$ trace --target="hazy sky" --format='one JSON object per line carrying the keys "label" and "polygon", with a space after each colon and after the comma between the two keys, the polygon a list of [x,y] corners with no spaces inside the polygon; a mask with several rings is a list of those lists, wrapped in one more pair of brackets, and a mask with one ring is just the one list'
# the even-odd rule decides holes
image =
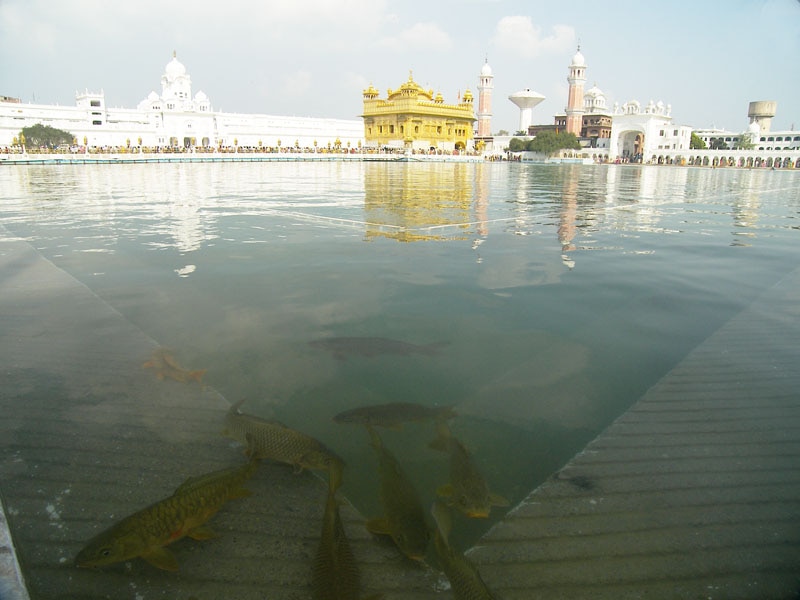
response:
{"label": "hazy sky", "polygon": [[606,94],[610,107],[615,102],[661,100],[672,105],[675,123],[700,128],[714,126],[736,131],[746,129],[748,103],[753,100],[777,100],[773,129],[800,128],[800,0],[673,0],[666,2],[635,0],[592,1],[452,0],[275,0],[261,1],[231,0],[0,0],[0,94],[37,102],[73,105],[75,90],[105,91],[107,106],[133,108],[152,91],[161,92],[160,78],[174,50],[191,77],[193,94],[204,90],[216,111],[358,118],[362,108],[362,90],[372,83],[385,98],[387,88],[398,88],[412,69],[415,81],[452,101],[468,87],[477,97],[478,74],[487,57],[494,73],[492,131],[517,129],[519,110],[506,98],[513,92],[529,87],[547,97],[534,111],[533,123],[547,123],[566,106],[567,68],[579,42],[587,64],[587,89],[596,83]]}

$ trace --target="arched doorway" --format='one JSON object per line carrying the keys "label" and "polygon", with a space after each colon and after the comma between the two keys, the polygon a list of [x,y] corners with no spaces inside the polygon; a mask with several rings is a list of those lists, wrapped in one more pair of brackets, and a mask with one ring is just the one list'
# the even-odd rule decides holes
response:
{"label": "arched doorway", "polygon": [[644,148],[644,133],[640,131],[626,131],[619,134],[619,155],[632,162],[641,162]]}

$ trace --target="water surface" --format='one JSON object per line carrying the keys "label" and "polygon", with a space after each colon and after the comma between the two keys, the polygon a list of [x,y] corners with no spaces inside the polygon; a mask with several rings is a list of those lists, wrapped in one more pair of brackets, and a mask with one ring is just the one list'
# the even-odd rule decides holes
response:
{"label": "water surface", "polygon": [[[516,164],[269,163],[205,164],[15,166],[0,170],[1,225],[83,283],[190,367],[207,369],[205,380],[233,403],[246,398],[245,411],[271,417],[318,437],[348,462],[344,491],[367,516],[379,511],[374,483],[375,461],[365,431],[331,422],[334,414],[360,405],[402,401],[456,406],[453,430],[475,454],[494,491],[517,503],[633,403],[699,343],[800,262],[800,189],[795,172],[627,166],[555,166]],[[426,446],[434,431],[427,425],[410,425],[383,435],[428,501],[447,478],[447,461]],[[309,342],[335,337],[372,338],[440,346],[436,355],[394,353],[360,356],[356,339],[352,356],[337,357]],[[459,522],[455,542],[463,546],[476,540],[490,522]]]}

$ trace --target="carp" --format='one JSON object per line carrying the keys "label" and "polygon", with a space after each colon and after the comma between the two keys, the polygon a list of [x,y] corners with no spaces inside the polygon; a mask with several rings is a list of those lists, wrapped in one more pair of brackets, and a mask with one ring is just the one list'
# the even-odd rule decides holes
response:
{"label": "carp", "polygon": [[470,454],[461,441],[451,434],[450,430],[444,422],[439,422],[437,426],[438,437],[430,444],[432,448],[449,452],[450,458],[450,482],[437,488],[437,495],[443,497],[449,506],[453,506],[470,518],[488,518],[492,506],[508,506],[509,502],[504,497],[491,492],[484,477],[478,469]]}
{"label": "carp", "polygon": [[390,535],[401,551],[410,558],[420,560],[424,558],[430,537],[430,532],[423,509],[415,489],[396,459],[385,447],[377,433],[368,426],[372,444],[378,454],[379,464],[380,497],[384,512],[384,517],[367,520],[367,529],[374,534]]}
{"label": "carp", "polygon": [[229,500],[247,496],[251,493],[242,486],[252,475],[257,467],[257,461],[251,460],[246,465],[224,469],[189,479],[176,489],[172,495],[149,506],[123,519],[91,539],[75,558],[75,565],[81,567],[99,567],[140,557],[159,569],[177,571],[179,566],[174,555],[165,547],[187,536],[197,540],[210,539],[216,535],[205,524]]}
{"label": "carp", "polygon": [[334,491],[329,488],[326,503],[319,546],[312,568],[312,584],[313,596],[315,600],[357,600],[359,596],[359,573],[355,558],[343,527]]}
{"label": "carp", "polygon": [[342,459],[315,438],[293,429],[277,421],[263,419],[256,416],[240,412],[239,408],[244,401],[240,401],[232,406],[225,417],[224,435],[244,445],[248,456],[260,459],[268,459],[292,465],[295,471],[299,473],[304,469],[328,471],[330,487],[335,491],[341,484],[344,463]]}

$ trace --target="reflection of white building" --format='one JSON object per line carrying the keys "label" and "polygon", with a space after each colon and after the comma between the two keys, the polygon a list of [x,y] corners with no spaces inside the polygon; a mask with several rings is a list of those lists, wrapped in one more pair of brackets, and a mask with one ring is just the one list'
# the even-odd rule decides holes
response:
{"label": "reflection of white building", "polygon": [[206,147],[260,146],[271,147],[280,146],[323,147],[340,142],[343,147],[357,147],[364,135],[363,122],[359,119],[352,120],[213,112],[209,97],[202,90],[192,96],[191,79],[182,63],[174,55],[161,78],[161,95],[153,91],[134,109],[107,108],[103,91],[98,93],[84,92],[76,94],[76,105],[71,107],[10,102],[0,96],[0,146],[10,146],[23,128],[39,123],[71,132],[79,143],[91,146]]}

